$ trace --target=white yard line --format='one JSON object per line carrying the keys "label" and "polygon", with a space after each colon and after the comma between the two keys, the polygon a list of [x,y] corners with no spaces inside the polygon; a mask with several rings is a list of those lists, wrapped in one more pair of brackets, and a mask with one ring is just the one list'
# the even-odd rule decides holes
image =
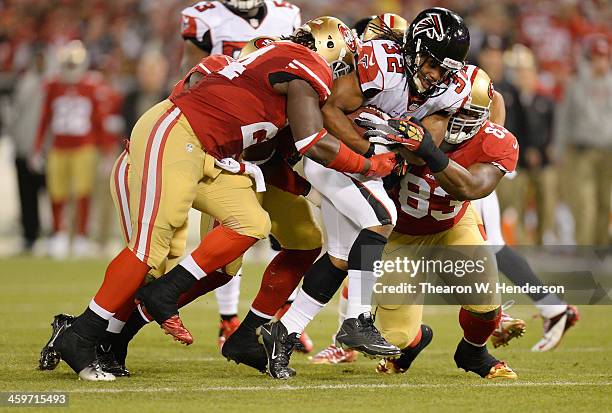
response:
{"label": "white yard line", "polygon": [[365,383],[361,384],[306,385],[256,386],[219,386],[187,388],[181,387],[140,388],[128,389],[100,388],[69,390],[49,390],[53,392],[70,393],[82,394],[80,393],[147,393],[187,391],[202,392],[207,392],[250,391],[255,392],[262,391],[269,392],[270,390],[281,391],[324,390],[380,389],[397,389],[451,388],[480,387],[486,387],[490,388],[501,387],[544,387],[567,386],[592,386],[596,387],[607,386],[612,386],[612,381],[592,382],[576,382],[564,381],[542,382],[501,382],[481,384],[467,383],[445,384],[412,384],[408,383],[388,384]]}

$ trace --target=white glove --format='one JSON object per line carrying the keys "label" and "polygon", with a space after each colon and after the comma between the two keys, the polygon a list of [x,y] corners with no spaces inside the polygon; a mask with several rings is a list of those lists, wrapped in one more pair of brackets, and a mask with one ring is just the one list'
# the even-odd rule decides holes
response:
{"label": "white glove", "polygon": [[232,158],[225,158],[221,160],[215,160],[215,164],[220,168],[229,172],[237,174],[245,174],[251,176],[255,182],[256,192],[262,192],[266,191],[265,181],[263,174],[261,170],[258,166],[246,161],[239,162]]}
{"label": "white glove", "polygon": [[380,145],[389,146],[397,145],[397,142],[385,138],[387,134],[397,134],[397,131],[389,126],[387,122],[391,117],[383,112],[379,112],[380,116],[367,112],[363,112],[353,121],[359,126],[368,130],[364,133],[364,137],[369,140],[369,142]]}

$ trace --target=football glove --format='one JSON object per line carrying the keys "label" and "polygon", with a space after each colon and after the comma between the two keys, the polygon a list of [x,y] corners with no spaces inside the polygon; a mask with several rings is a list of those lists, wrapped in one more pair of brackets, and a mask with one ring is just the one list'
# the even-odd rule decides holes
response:
{"label": "football glove", "polygon": [[375,155],[370,158],[370,168],[365,175],[371,177],[376,177],[380,178],[384,177],[388,175],[392,172],[395,167],[397,163],[396,156],[393,152],[383,153],[384,154]]}

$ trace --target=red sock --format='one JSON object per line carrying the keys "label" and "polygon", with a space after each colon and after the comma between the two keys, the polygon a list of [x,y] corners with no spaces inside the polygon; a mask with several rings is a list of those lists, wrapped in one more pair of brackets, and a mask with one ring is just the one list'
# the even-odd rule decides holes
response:
{"label": "red sock", "polygon": [[279,308],[285,304],[288,298],[298,285],[304,274],[313,264],[320,252],[320,248],[310,250],[294,250],[282,249],[269,264],[263,275],[260,289],[252,305],[252,308],[271,317],[276,313]]}
{"label": "red sock", "polygon": [[89,216],[90,202],[90,197],[88,196],[78,198],[77,203],[77,226],[76,230],[79,235],[87,235],[87,229]]}
{"label": "red sock", "polygon": [[125,322],[127,321],[133,312],[136,307],[136,305],[134,301],[134,296],[131,296],[121,308],[114,314],[113,318]]}
{"label": "red sock", "polygon": [[348,299],[348,285],[346,285],[343,289],[341,294],[343,298]]}
{"label": "red sock", "polygon": [[52,201],[52,209],[53,227],[53,231],[57,233],[63,229],[63,214],[65,203],[64,201]]}
{"label": "red sock", "polygon": [[221,271],[216,271],[209,274],[196,282],[192,288],[180,296],[178,302],[178,308],[181,308],[195,300],[195,299],[228,283],[233,277]]}
{"label": "red sock", "polygon": [[206,235],[206,236],[192,253],[191,256],[198,265],[206,274],[210,274],[235,260],[250,248],[257,240],[256,238],[240,234],[235,231],[224,226],[218,226]]}
{"label": "red sock", "polygon": [[493,312],[481,314],[470,312],[462,307],[459,314],[459,322],[464,332],[464,336],[465,340],[474,345],[484,345],[497,327],[501,318],[501,311],[497,310],[493,310],[496,312],[492,319],[487,319]]}
{"label": "red sock", "polygon": [[418,332],[414,339],[413,340],[408,346],[409,348],[413,348],[417,346],[420,342],[422,337],[422,330],[423,329],[419,328]]}
{"label": "red sock", "polygon": [[138,259],[134,253],[126,247],[111,261],[107,268],[104,280],[100,288],[94,298],[95,303],[108,312],[115,313],[121,309],[127,301],[131,299],[143,282],[145,277],[149,271],[150,267]]}

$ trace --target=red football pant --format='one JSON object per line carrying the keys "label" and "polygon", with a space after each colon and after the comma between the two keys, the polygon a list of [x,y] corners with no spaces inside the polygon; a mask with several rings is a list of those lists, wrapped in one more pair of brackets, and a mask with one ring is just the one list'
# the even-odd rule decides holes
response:
{"label": "red football pant", "polygon": [[271,317],[283,306],[302,278],[304,274],[312,265],[321,251],[320,247],[312,250],[296,250],[282,249],[269,264],[263,275],[260,289],[255,299],[252,304],[252,308]]}

